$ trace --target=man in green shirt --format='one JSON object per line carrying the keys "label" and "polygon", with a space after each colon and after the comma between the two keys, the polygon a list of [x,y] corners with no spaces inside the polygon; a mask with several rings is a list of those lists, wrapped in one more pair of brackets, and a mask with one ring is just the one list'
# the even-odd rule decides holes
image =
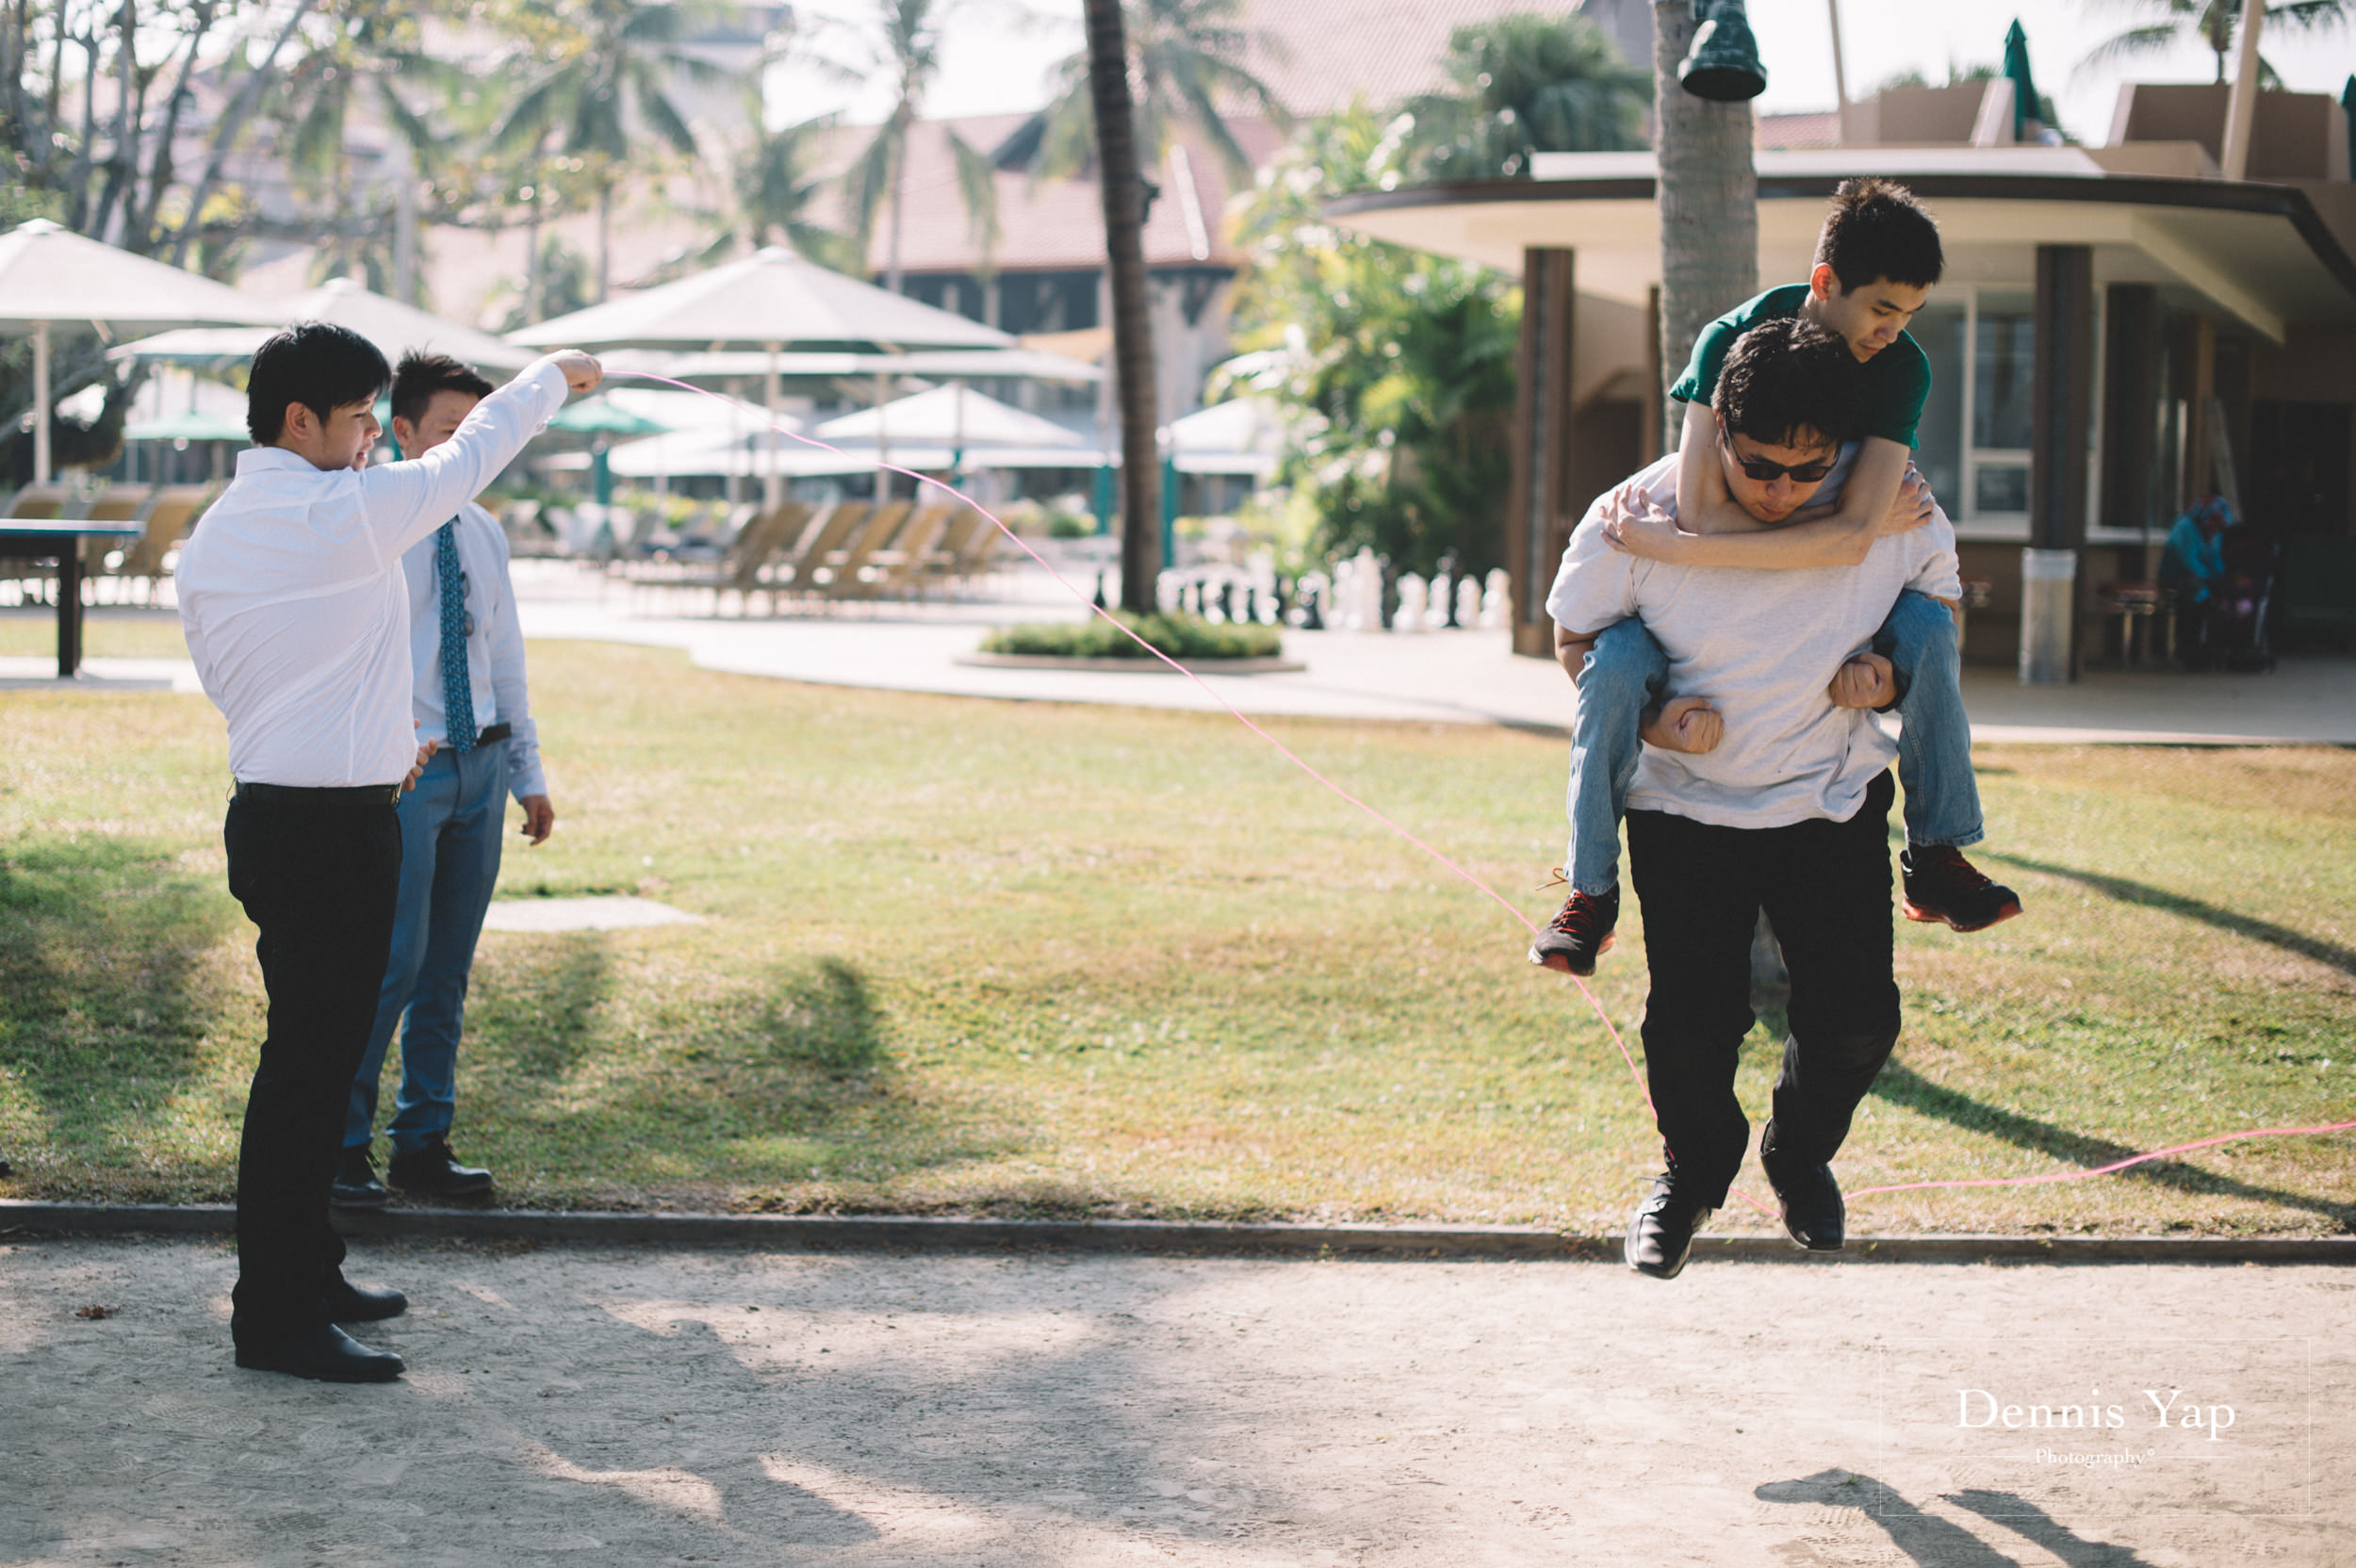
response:
{"label": "man in green shirt", "polygon": [[[1907,189],[1887,179],[1846,180],[1836,190],[1808,281],[1769,289],[1703,329],[1671,397],[1685,403],[1674,510],[1627,490],[1603,501],[1605,537],[1625,552],[1676,565],[1807,570],[1862,564],[1877,537],[1929,523],[1937,511],[1909,457],[1931,381],[1927,359],[1905,330],[1944,270],[1938,226]],[[1643,743],[1699,755],[1716,747],[1724,723],[1705,694],[1667,694],[1667,659],[1638,619],[1615,625],[1586,655],[1572,754],[1565,905],[1529,950],[1531,963],[1583,976],[1612,942],[1618,913],[1618,829]],[[1909,918],[1974,932],[2020,913],[2018,895],[1976,871],[1959,851],[1985,836],[1972,764],[1952,607],[1907,591],[1892,610],[1856,678],[1875,677],[1904,719],[1898,771],[1906,792],[1905,911]],[[1839,336],[1862,368],[1867,412],[1864,439],[1843,449],[1838,466],[1847,470],[1837,503],[1766,516],[1734,502],[1718,456],[1724,436],[1710,402],[1730,347],[1758,323],[1793,316]],[[1834,465],[1804,477],[1822,482]]]}

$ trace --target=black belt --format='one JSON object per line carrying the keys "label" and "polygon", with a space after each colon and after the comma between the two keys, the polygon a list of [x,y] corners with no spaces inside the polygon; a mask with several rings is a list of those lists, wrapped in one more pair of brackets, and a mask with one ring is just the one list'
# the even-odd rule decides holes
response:
{"label": "black belt", "polygon": [[494,724],[479,731],[475,743],[476,748],[509,740],[512,736],[513,729],[510,724],[502,722]]}
{"label": "black belt", "polygon": [[239,780],[234,783],[234,792],[237,797],[288,804],[398,807],[401,792],[400,784],[338,787],[300,787]]}

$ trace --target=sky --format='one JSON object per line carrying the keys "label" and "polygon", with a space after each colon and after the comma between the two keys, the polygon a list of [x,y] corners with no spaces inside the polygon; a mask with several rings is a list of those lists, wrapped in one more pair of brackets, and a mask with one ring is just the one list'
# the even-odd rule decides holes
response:
{"label": "sky", "polygon": [[[2132,0],[1839,0],[1851,95],[1864,96],[1884,80],[1910,69],[1941,82],[1951,67],[1998,61],[2007,27],[2017,16],[2027,32],[2033,73],[2071,135],[2097,144],[2105,139],[2119,86],[2125,80],[2208,81],[2214,77],[2213,57],[2198,44],[2122,66],[2081,67],[2092,47],[2150,13]],[[1026,111],[1045,103],[1054,64],[1081,47],[1079,0],[953,0],[940,73],[925,111],[936,117]],[[1835,98],[1827,0],[1749,0],[1770,83],[1758,106],[1768,112],[1831,108]],[[854,121],[879,121],[889,108],[890,85],[838,81],[808,68],[789,68],[771,81],[772,117],[787,122],[832,109]],[[2262,50],[2295,90],[2337,94],[2356,65],[2356,29],[2318,35],[2261,34]],[[873,13],[874,0],[800,0],[798,13],[839,59],[857,63],[859,22]]]}

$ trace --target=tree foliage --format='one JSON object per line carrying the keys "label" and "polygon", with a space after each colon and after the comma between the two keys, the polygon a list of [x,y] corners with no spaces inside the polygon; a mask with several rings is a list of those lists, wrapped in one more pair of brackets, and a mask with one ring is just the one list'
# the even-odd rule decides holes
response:
{"label": "tree foliage", "polygon": [[1451,35],[1446,64],[1447,87],[1411,100],[1403,106],[1415,120],[1407,159],[1418,181],[1527,176],[1535,152],[1635,150],[1645,146],[1644,114],[1652,95],[1651,72],[1623,60],[1602,29],[1585,17],[1516,14],[1457,27]]}
{"label": "tree foliage", "polygon": [[[2214,55],[2217,83],[2229,80],[2229,61],[2235,46],[2244,0],[2125,0],[2125,5],[2150,18],[2096,45],[2084,63],[2094,66],[2168,52],[2188,38],[2197,41]],[[2292,0],[2266,8],[2259,36],[2261,86],[2271,89],[2282,85],[2275,67],[2263,56],[2269,38],[2279,41],[2288,34],[2308,37],[2341,28],[2356,18],[2356,0]]]}
{"label": "tree foliage", "polygon": [[[1254,112],[1281,130],[1291,128],[1292,118],[1267,84],[1240,62],[1252,37],[1238,21],[1239,0],[1124,0],[1121,19],[1129,56],[1137,144],[1148,160],[1158,162],[1183,129],[1191,127],[1219,157],[1231,179],[1240,184],[1250,179],[1254,162],[1237,139],[1229,117],[1239,108]],[[1072,177],[1091,166],[1097,143],[1087,53],[1082,50],[1057,64],[1054,98],[1041,117],[1037,172],[1045,178]]]}
{"label": "tree foliage", "polygon": [[1514,398],[1520,293],[1512,280],[1490,269],[1358,237],[1327,222],[1324,203],[1346,192],[1392,188],[1407,179],[1415,119],[1404,114],[1384,121],[1362,106],[1308,125],[1260,183],[1239,219],[1250,265],[1238,286],[1235,318],[1244,353],[1224,378],[1233,387],[1274,395],[1293,415],[1281,480],[1315,509],[1317,548],[1339,554],[1369,547],[1400,569],[1429,574],[1448,553],[1468,571],[1495,566],[1511,469],[1508,434]]}

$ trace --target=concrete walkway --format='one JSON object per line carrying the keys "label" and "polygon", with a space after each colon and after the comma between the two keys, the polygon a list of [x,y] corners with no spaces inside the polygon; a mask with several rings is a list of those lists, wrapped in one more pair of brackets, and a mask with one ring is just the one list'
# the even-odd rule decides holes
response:
{"label": "concrete walkway", "polygon": [[224,1329],[235,1260],[219,1243],[149,1240],[0,1244],[0,1384],[11,1427],[0,1512],[0,1560],[15,1565],[808,1564],[951,1568],[1329,1565],[1920,1565],[1923,1568],[2212,1568],[2220,1563],[2356,1564],[2356,1348],[2343,1331],[2356,1282],[2330,1267],[1697,1264],[1667,1284],[1601,1263],[1338,1263],[999,1253],[974,1256],[362,1246],[350,1273],[408,1290],[413,1311],[365,1334],[410,1360],[402,1382],[339,1389],[232,1368]]}
{"label": "concrete walkway", "polygon": [[[1552,662],[1513,656],[1504,631],[1444,631],[1420,634],[1287,631],[1285,652],[1307,665],[1298,672],[1205,678],[1209,692],[1150,660],[1133,673],[1008,669],[960,664],[991,627],[1023,620],[1081,617],[1081,607],[1036,568],[994,578],[992,601],[923,606],[851,606],[830,614],[803,612],[777,615],[681,613],[709,606],[702,596],[633,592],[628,584],[561,562],[518,563],[518,597],[525,632],[532,638],[621,642],[682,649],[700,667],[808,682],[981,697],[1218,710],[1219,696],[1247,713],[1349,720],[1496,725],[1562,735],[1572,720],[1572,687]],[[2356,660],[2289,658],[2272,674],[2192,676],[2172,670],[2091,671],[2069,686],[2023,687],[2005,671],[1973,667],[1964,678],[1976,738],[1984,742],[2356,745]],[[91,659],[76,690],[200,690],[186,661]],[[46,659],[0,658],[0,690],[61,690]]]}

